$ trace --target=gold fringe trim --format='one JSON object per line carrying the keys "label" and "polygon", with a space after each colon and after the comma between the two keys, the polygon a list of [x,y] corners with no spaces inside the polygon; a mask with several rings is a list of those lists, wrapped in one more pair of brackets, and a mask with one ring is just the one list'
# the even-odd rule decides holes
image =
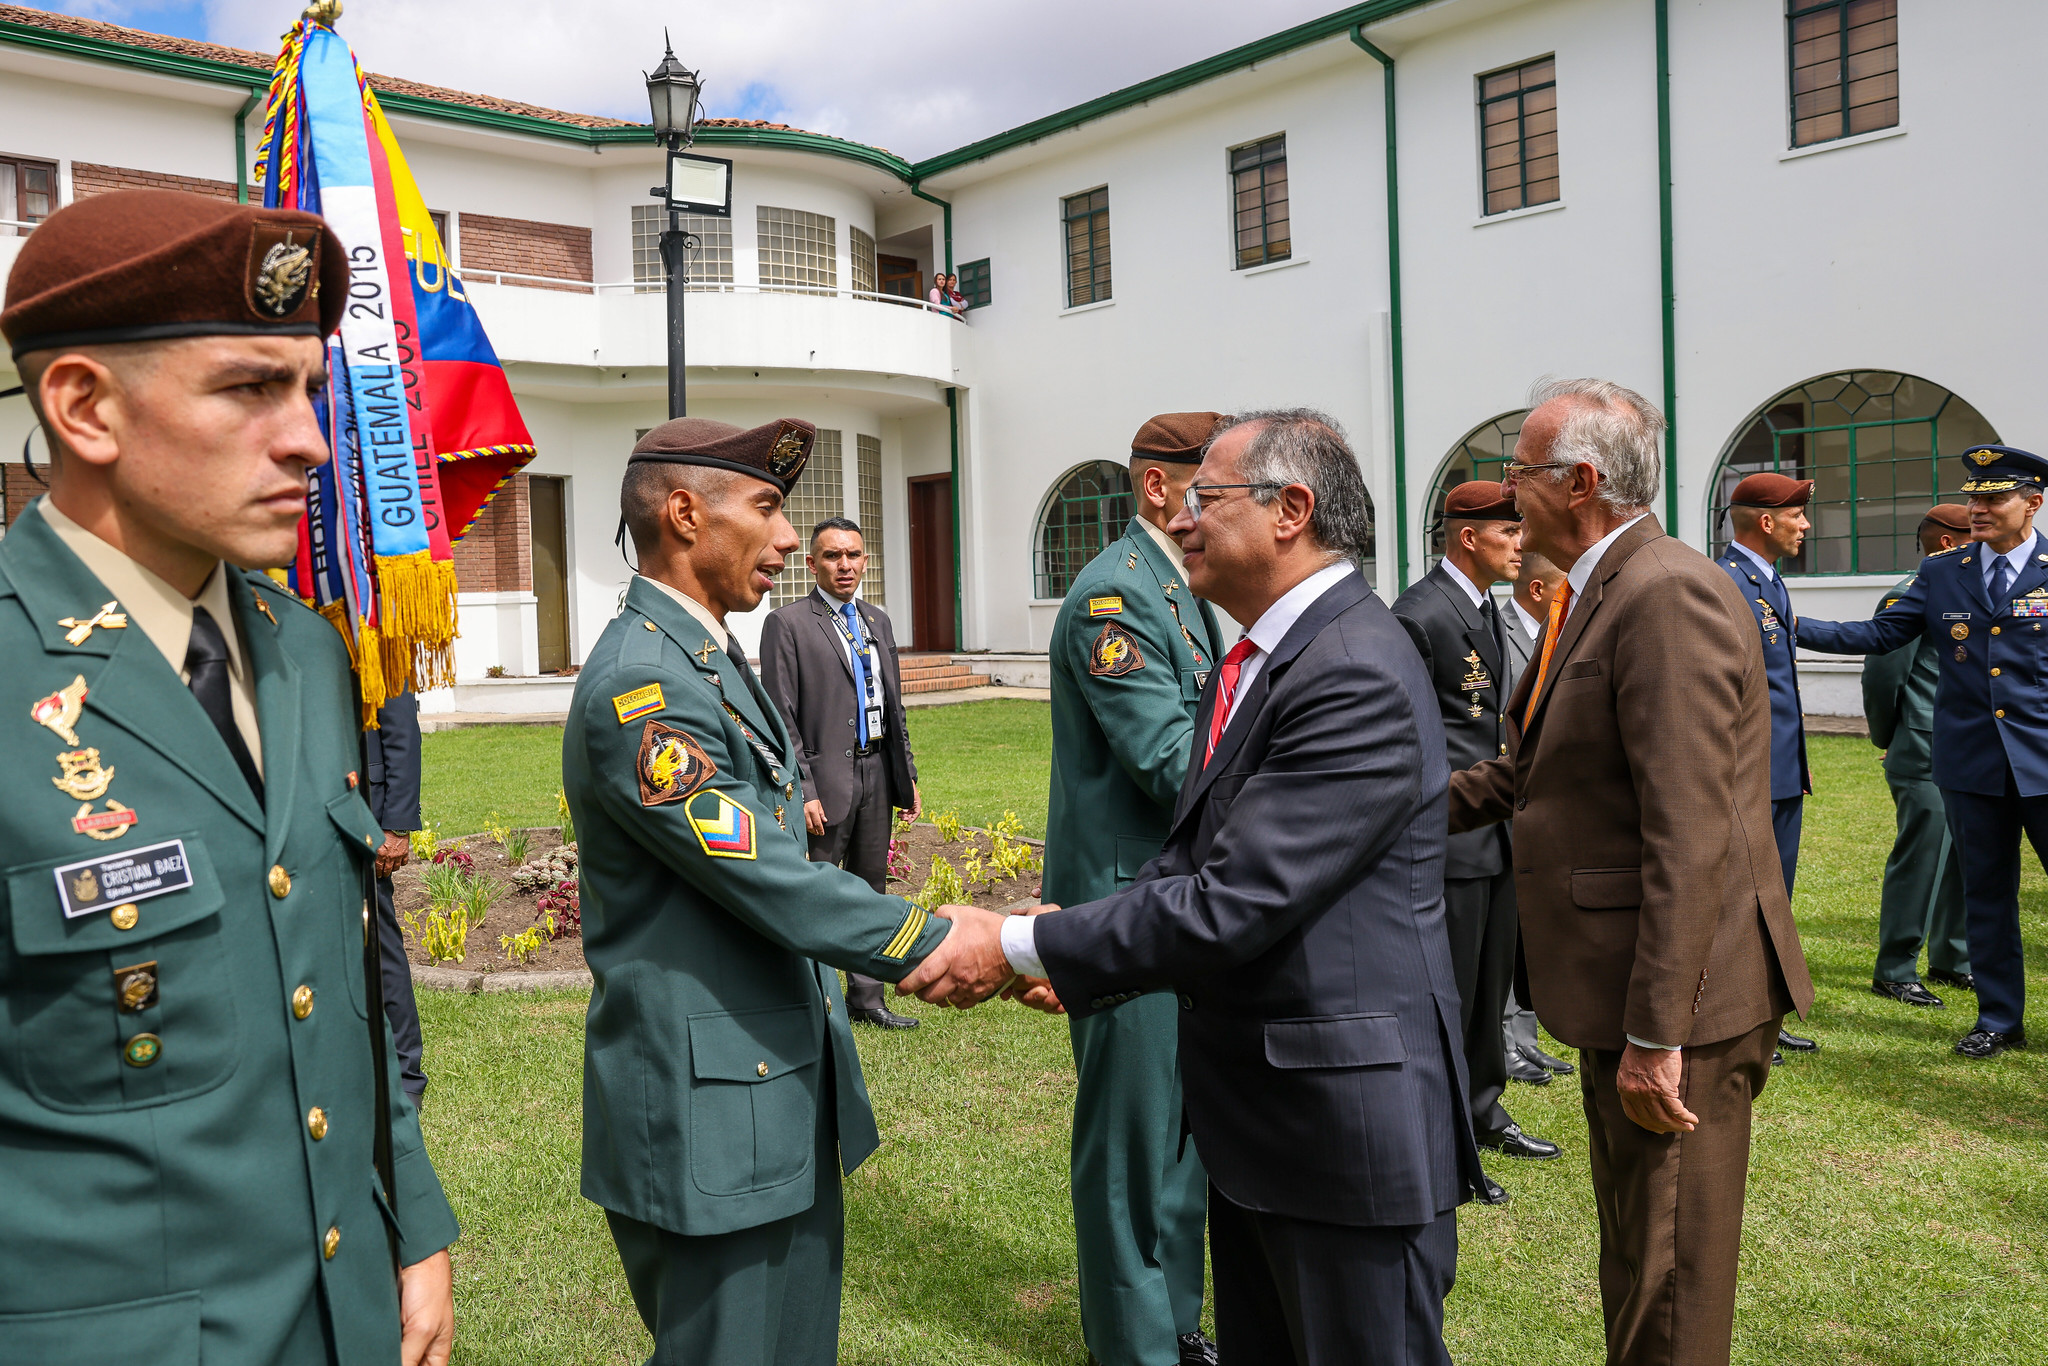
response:
{"label": "gold fringe trim", "polygon": [[319,614],[333,626],[342,638],[349,655],[351,670],[358,668],[358,646],[346,623],[346,604],[338,599],[317,607]]}
{"label": "gold fringe trim", "polygon": [[383,669],[386,641],[377,627],[365,622],[360,629],[360,638],[355,655],[361,695],[363,729],[378,729],[377,712],[390,695],[386,690],[386,676]]}
{"label": "gold fringe trim", "polygon": [[444,646],[454,638],[456,621],[456,579],[452,560],[435,562],[427,550],[400,556],[381,556],[376,559],[380,613],[380,629],[388,635],[429,646]]}

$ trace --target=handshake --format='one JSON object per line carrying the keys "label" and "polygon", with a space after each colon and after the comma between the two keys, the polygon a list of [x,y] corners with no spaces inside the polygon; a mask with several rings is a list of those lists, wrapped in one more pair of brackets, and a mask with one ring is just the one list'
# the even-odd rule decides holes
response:
{"label": "handshake", "polygon": [[[1064,1014],[1064,1007],[1046,979],[1018,975],[1002,949],[1001,934],[1006,915],[968,905],[944,905],[932,913],[953,923],[951,929],[933,952],[897,985],[898,995],[914,994],[927,1003],[969,1009],[996,994],[1050,1014]],[[1061,909],[1056,905],[1042,904],[1022,913],[1036,915]]]}

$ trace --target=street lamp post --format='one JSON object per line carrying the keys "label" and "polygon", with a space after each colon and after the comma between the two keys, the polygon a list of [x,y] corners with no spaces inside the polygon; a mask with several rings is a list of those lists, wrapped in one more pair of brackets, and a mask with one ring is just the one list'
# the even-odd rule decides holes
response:
{"label": "street lamp post", "polygon": [[656,140],[668,150],[671,169],[663,184],[650,190],[665,204],[665,227],[659,241],[664,270],[667,312],[668,415],[670,419],[686,415],[684,294],[687,277],[686,252],[698,248],[699,240],[681,227],[682,207],[671,192],[674,181],[673,162],[677,153],[693,143],[701,89],[699,74],[684,67],[675,56],[665,30],[665,56],[655,70],[645,76]]}

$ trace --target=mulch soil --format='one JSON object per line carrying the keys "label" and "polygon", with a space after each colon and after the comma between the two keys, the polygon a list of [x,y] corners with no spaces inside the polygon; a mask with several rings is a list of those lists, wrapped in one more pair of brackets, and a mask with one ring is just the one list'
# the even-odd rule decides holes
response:
{"label": "mulch soil", "polygon": [[[526,892],[512,885],[513,867],[500,846],[487,835],[478,834],[444,842],[441,847],[470,854],[475,872],[502,884],[502,894],[494,901],[483,923],[468,933],[463,962],[440,964],[474,972],[535,972],[572,970],[586,968],[581,936],[564,936],[544,944],[522,964],[512,960],[500,945],[501,937],[516,935],[540,922],[536,907],[544,888]],[[902,847],[888,890],[909,896],[922,888],[935,859],[946,858],[957,872],[970,854],[978,852],[985,862],[993,849],[990,838],[982,831],[963,829],[959,840],[948,843],[930,823],[920,823],[897,835]],[[972,904],[991,909],[1038,900],[1039,873],[1031,870],[1023,876],[970,888]],[[416,860],[394,873],[395,904],[402,926],[407,912],[424,911],[429,902],[423,879],[425,864]],[[562,846],[557,828],[529,830],[528,864],[540,861]],[[408,928],[405,935],[409,959],[416,964],[427,967],[432,961]],[[1043,853],[1036,841],[1028,841],[1038,855]]]}

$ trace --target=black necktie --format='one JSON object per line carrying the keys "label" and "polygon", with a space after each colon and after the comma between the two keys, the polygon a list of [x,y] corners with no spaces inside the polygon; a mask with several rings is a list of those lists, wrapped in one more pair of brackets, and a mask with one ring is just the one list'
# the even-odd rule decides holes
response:
{"label": "black necktie", "polygon": [[1482,612],[1495,647],[1497,656],[1503,671],[1507,668],[1509,657],[1503,632],[1502,618],[1494,598],[1489,592],[1482,597]]}
{"label": "black necktie", "polygon": [[260,805],[264,796],[263,781],[235,722],[231,701],[227,646],[221,628],[204,607],[195,607],[186,663],[190,690],[222,737]]}
{"label": "black necktie", "polygon": [[1991,577],[1990,594],[1995,611],[2000,601],[2005,598],[2013,582],[2014,574],[2010,561],[2001,555],[1995,558]]}

